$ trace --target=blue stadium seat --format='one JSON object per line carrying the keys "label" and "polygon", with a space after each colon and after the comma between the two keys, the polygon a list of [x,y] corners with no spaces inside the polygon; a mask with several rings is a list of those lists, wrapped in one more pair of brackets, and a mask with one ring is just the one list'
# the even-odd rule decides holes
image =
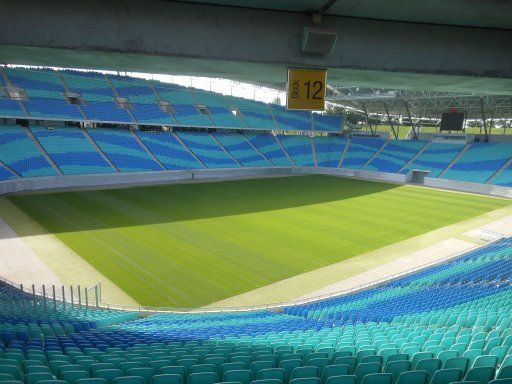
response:
{"label": "blue stadium seat", "polygon": [[107,173],[113,173],[115,171],[86,138],[79,128],[55,127],[48,129],[47,127],[31,126],[30,129],[41,145],[59,168],[65,175]]}
{"label": "blue stadium seat", "polygon": [[464,146],[460,144],[442,143],[432,142],[409,166],[402,171],[402,173],[406,174],[414,169],[430,171],[429,177],[437,177],[456,157],[463,148]]}
{"label": "blue stadium seat", "polygon": [[123,172],[152,171],[159,171],[163,169],[137,141],[135,135],[128,130],[96,128],[88,130],[89,133],[99,147],[119,170]]}
{"label": "blue stadium seat", "polygon": [[484,183],[512,157],[512,144],[506,143],[472,143],[469,147],[455,163],[442,177],[448,179],[480,183]]}
{"label": "blue stadium seat", "polygon": [[1,161],[23,177],[48,176],[53,176],[57,174],[53,168],[20,126],[6,126],[0,125],[0,161]]}
{"label": "blue stadium seat", "polygon": [[230,154],[225,151],[223,147],[208,133],[194,132],[177,132],[177,134],[192,152],[209,168],[239,168],[240,164],[232,158]]}
{"label": "blue stadium seat", "polygon": [[385,143],[385,141],[381,139],[367,138],[352,138],[344,158],[342,162],[341,167],[346,168],[358,169],[363,167],[375,154]]}
{"label": "blue stadium seat", "polygon": [[392,173],[396,173],[400,171],[427,143],[423,141],[395,140],[390,140],[386,145],[381,152],[370,161],[363,169]]}
{"label": "blue stadium seat", "polygon": [[231,155],[244,167],[268,167],[273,165],[248,142],[244,135],[237,133],[224,133],[216,132],[214,135],[216,138]]}
{"label": "blue stadium seat", "polygon": [[277,166],[292,166],[293,164],[286,154],[281,146],[277,140],[276,137],[270,134],[258,134],[246,133],[245,135],[250,142],[270,161]]}
{"label": "blue stadium seat", "polygon": [[312,139],[308,136],[297,136],[277,135],[278,139],[281,143],[288,154],[297,166],[315,166],[315,160],[313,156],[312,147]]}

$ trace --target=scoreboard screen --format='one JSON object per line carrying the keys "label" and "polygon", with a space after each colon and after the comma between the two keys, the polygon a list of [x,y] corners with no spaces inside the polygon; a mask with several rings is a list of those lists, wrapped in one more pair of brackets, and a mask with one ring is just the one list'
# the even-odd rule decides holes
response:
{"label": "scoreboard screen", "polygon": [[452,112],[448,113],[443,113],[442,116],[440,130],[443,131],[462,131],[463,127],[464,117],[465,114],[462,112]]}

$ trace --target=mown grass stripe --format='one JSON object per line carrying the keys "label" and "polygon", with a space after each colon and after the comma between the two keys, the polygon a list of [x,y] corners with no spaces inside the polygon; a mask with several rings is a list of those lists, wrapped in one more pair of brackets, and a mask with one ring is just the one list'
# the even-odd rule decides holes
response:
{"label": "mown grass stripe", "polygon": [[229,181],[213,183],[161,186],[113,190],[58,193],[9,197],[13,202],[143,305],[187,307],[203,306],[292,276],[316,269],[508,205],[508,201],[503,199],[326,176],[302,176],[271,179]]}

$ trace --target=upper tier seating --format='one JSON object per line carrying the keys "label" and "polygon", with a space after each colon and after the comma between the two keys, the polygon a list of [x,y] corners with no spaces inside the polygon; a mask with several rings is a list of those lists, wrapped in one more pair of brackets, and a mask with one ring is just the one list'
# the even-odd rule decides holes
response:
{"label": "upper tier seating", "polygon": [[58,167],[65,175],[111,173],[115,171],[87,139],[81,130],[74,128],[58,127],[50,129],[46,127],[35,126],[31,126],[30,129],[41,145]]}
{"label": "upper tier seating", "polygon": [[248,128],[257,129],[267,129],[265,130],[277,129],[277,125],[272,115],[269,105],[256,101],[234,97],[227,97],[227,100],[236,108],[240,111],[243,121]]}
{"label": "upper tier seating", "polygon": [[163,169],[139,143],[133,133],[127,130],[121,130],[97,128],[88,130],[90,135],[105,154],[120,171],[126,172],[149,171],[158,171]]}
{"label": "upper tier seating", "polygon": [[312,114],[314,123],[315,130],[320,131],[333,131],[337,132],[341,131],[343,122],[343,116],[337,115],[333,115],[313,113],[315,114]]}
{"label": "upper tier seating", "polygon": [[19,101],[9,99],[2,95],[0,90],[0,115],[8,117],[26,117],[27,115],[21,106]]}
{"label": "upper tier seating", "polygon": [[500,169],[512,156],[512,144],[504,143],[472,143],[466,151],[457,160],[447,172],[443,174],[442,178],[480,183],[484,183]]}
{"label": "upper tier seating", "polygon": [[0,126],[0,161],[1,161],[23,177],[46,176],[52,176],[57,174],[56,172],[41,153],[34,143],[27,135],[21,127],[17,126]]}
{"label": "upper tier seating", "polygon": [[231,155],[244,167],[268,167],[273,165],[269,161],[248,142],[244,135],[237,133],[223,133],[217,132],[213,135]]}
{"label": "upper tier seating", "polygon": [[194,169],[205,168],[190,152],[190,151],[181,144],[173,133],[163,132],[138,132],[137,134],[142,141],[146,146],[168,170]]}
{"label": "upper tier seating", "polygon": [[16,100],[9,99],[7,93],[4,92],[3,87],[7,85],[6,81],[2,75],[2,69],[0,69],[0,116],[13,117],[23,117],[27,115],[23,109],[20,102]]}
{"label": "upper tier seating", "polygon": [[196,100],[198,104],[203,105],[207,107],[219,107],[230,108],[232,107],[227,99],[224,95],[217,93],[199,90],[197,89],[192,91]]}
{"label": "upper tier seating", "polygon": [[293,164],[291,160],[290,160],[275,136],[268,134],[260,134],[246,133],[245,135],[250,142],[271,162],[276,166],[292,166]]}
{"label": "upper tier seating", "polygon": [[143,123],[157,125],[175,125],[176,121],[173,116],[172,116],[167,112],[162,111],[158,105],[152,104],[132,103],[132,107],[130,110],[131,113],[139,123]]}
{"label": "upper tier seating", "polygon": [[357,138],[352,138],[350,142],[344,158],[342,162],[341,166],[345,168],[349,168],[358,169],[364,166],[375,154],[385,143],[385,141],[380,139],[366,138],[359,138],[355,137]]}
{"label": "upper tier seating", "polygon": [[166,84],[154,81],[150,81],[149,83],[156,91],[160,99],[160,100],[168,102],[174,105],[197,105],[198,101],[190,89],[173,84]]}
{"label": "upper tier seating", "polygon": [[396,141],[388,141],[386,145],[379,154],[372,159],[363,169],[385,172],[396,173],[410,161],[427,143],[423,141],[394,140]]}
{"label": "upper tier seating", "polygon": [[312,141],[313,139],[308,136],[295,136],[277,135],[279,140],[288,154],[296,165],[301,166],[315,166],[315,161],[312,150]]}
{"label": "upper tier seating", "polygon": [[119,108],[115,102],[109,102],[103,101],[99,102],[93,101],[88,101],[80,106],[88,118],[89,120],[99,122],[108,122],[129,123],[134,121],[126,109]]}
{"label": "upper tier seating", "polygon": [[13,86],[23,88],[30,99],[34,98],[43,99],[49,99],[65,101],[64,96],[65,89],[64,84],[56,71],[46,70],[34,70],[14,68],[5,68],[4,70]]}
{"label": "upper tier seating", "polygon": [[246,126],[242,120],[239,115],[234,115],[230,109],[225,107],[220,107],[212,106],[208,108],[210,113],[210,117],[216,126],[221,127],[234,128],[232,127],[239,128],[246,128]]}
{"label": "upper tier seating", "polygon": [[79,93],[85,102],[113,102],[115,99],[115,93],[107,79],[103,74],[88,72],[66,71],[62,71],[61,74],[66,84],[71,92]]}
{"label": "upper tier seating", "polygon": [[[304,111],[290,111],[279,105],[262,103],[255,101],[156,81],[90,72],[83,72],[70,70],[56,71],[44,69],[5,68],[5,76],[16,86],[25,90],[28,96],[26,103],[27,114],[18,101],[7,100],[7,94],[0,95],[0,116],[23,116],[71,121],[81,121],[131,123],[135,122],[153,125],[176,125],[198,127],[213,127],[294,130],[308,131],[314,129],[318,131],[340,131],[343,124],[343,116],[314,114]],[[64,95],[65,91],[79,94],[85,103],[80,105],[69,104]],[[132,107],[127,110],[117,106],[118,97],[125,98]],[[168,111],[161,110],[162,102],[171,103]],[[0,81],[5,82],[4,78],[0,75]]]}
{"label": "upper tier seating", "polygon": [[311,130],[312,124],[311,114],[309,112],[301,111],[288,111],[283,107],[279,105],[271,105],[272,114],[280,129],[285,130],[292,130],[307,131]]}
{"label": "upper tier seating", "polygon": [[39,98],[31,98],[22,102],[31,117],[39,117],[59,119],[70,119],[76,121],[81,121],[85,119],[76,105],[70,104],[64,100]]}
{"label": "upper tier seating", "polygon": [[465,145],[457,144],[432,142],[412,163],[401,172],[405,174],[414,169],[425,170],[430,171],[429,177],[437,177],[456,157]]}
{"label": "upper tier seating", "polygon": [[214,126],[213,122],[210,118],[209,114],[200,112],[198,108],[194,105],[173,104],[173,114],[179,125],[194,127],[203,126]]}
{"label": "upper tier seating", "polygon": [[209,134],[204,134],[197,132],[178,132],[177,134],[186,145],[202,162],[207,168],[237,168],[241,165],[230,156],[216,140]]}
{"label": "upper tier seating", "polygon": [[158,102],[159,98],[157,94],[146,80],[136,78],[120,76],[106,75],[117,92],[121,97],[128,98],[131,103],[150,104],[154,104]]}
{"label": "upper tier seating", "polygon": [[342,155],[347,143],[347,140],[343,138],[332,136],[325,137],[315,137],[314,139],[318,166],[325,167],[337,167],[340,161]]}

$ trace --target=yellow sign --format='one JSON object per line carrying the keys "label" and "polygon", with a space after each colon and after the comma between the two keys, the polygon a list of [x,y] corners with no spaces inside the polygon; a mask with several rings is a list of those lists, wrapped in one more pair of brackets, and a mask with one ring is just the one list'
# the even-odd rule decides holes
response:
{"label": "yellow sign", "polygon": [[323,111],[325,107],[326,83],[327,71],[323,69],[308,69],[288,68],[287,95],[287,109],[294,110],[310,110]]}

